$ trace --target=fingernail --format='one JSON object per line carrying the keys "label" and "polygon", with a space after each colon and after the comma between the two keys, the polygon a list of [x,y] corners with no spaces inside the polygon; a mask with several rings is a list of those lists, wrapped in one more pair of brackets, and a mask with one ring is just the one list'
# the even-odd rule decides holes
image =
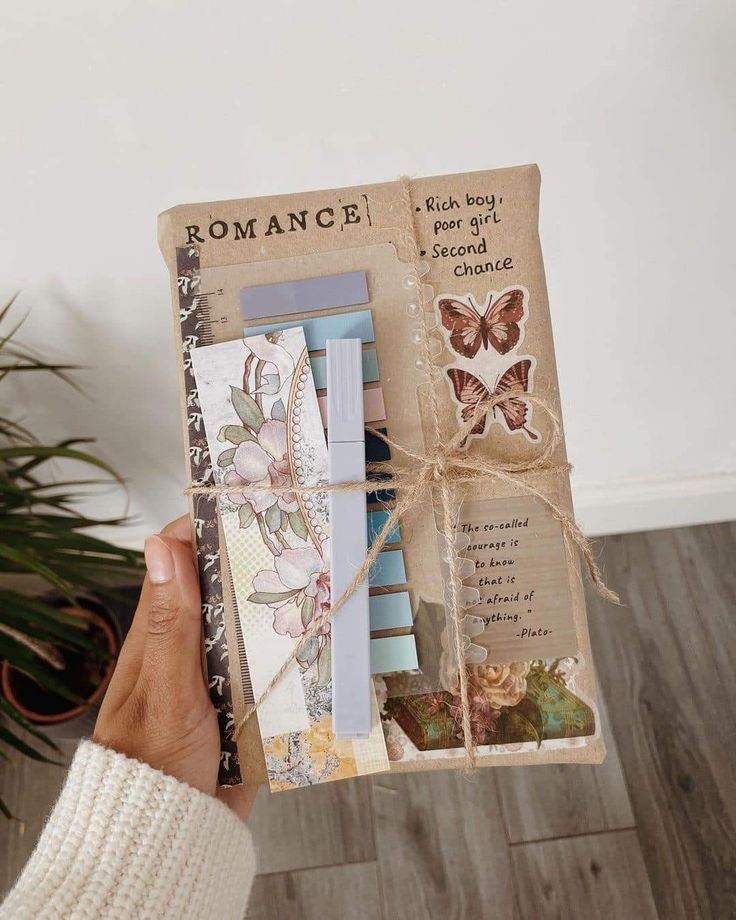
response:
{"label": "fingernail", "polygon": [[175,573],[173,556],[168,546],[157,535],[147,538],[144,544],[144,553],[149,579],[154,584],[161,584],[172,580]]}

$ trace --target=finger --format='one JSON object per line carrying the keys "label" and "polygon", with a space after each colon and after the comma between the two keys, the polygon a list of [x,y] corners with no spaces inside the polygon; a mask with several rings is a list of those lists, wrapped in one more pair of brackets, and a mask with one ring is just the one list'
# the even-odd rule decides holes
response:
{"label": "finger", "polygon": [[[148,626],[148,612],[151,602],[151,586],[150,581],[147,576],[144,580],[139,601],[123,645],[119,654],[114,677],[107,694],[125,699],[134,685],[140,672]],[[161,532],[161,536],[166,536],[176,539],[188,547],[191,553],[191,520],[187,514],[166,525]],[[191,565],[195,565],[194,556]]]}
{"label": "finger", "polygon": [[161,532],[161,536],[167,536],[172,537],[184,543],[191,545],[192,541],[192,525],[190,516],[187,514],[180,517],[166,525]]}
{"label": "finger", "polygon": [[148,572],[149,589],[146,608],[147,624],[140,679],[162,693],[187,692],[204,686],[201,669],[201,607],[198,580],[190,548],[177,539],[167,536],[158,536],[147,539],[144,550]]}

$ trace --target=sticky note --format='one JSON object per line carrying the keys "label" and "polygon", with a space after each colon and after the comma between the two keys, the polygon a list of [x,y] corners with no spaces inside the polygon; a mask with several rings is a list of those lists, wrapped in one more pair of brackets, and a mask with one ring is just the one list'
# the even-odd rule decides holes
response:
{"label": "sticky note", "polygon": [[372,639],[370,643],[371,665],[371,674],[381,674],[418,669],[418,662],[415,637],[410,635]]}
{"label": "sticky note", "polygon": [[406,583],[406,575],[402,550],[380,552],[370,572],[369,581],[370,587],[379,587]]}
{"label": "sticky note", "polygon": [[251,286],[240,290],[240,307],[243,318],[249,320],[334,308],[351,306],[369,303],[369,298],[366,274],[363,270],[339,274],[305,279],[295,281]]}
{"label": "sticky note", "polygon": [[[370,547],[388,518],[390,511],[383,509],[368,512],[367,516],[368,524],[368,541]],[[401,539],[400,528],[397,521],[393,526],[386,541],[387,544],[399,542]]]}
{"label": "sticky note", "polygon": [[408,591],[389,594],[379,594],[371,596],[369,600],[370,622],[370,629],[373,631],[411,627],[413,622],[410,601]]}
{"label": "sticky note", "polygon": [[335,314],[328,316],[254,326],[247,324],[244,333],[246,337],[302,326],[308,351],[325,350],[327,339],[359,338],[364,343],[370,343],[375,341],[371,310]]}

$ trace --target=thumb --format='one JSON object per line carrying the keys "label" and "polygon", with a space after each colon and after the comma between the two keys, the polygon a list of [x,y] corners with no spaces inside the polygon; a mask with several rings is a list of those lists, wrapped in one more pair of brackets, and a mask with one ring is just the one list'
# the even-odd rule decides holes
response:
{"label": "thumb", "polygon": [[198,579],[190,547],[175,539],[163,536],[152,536],[145,541],[144,550],[149,582],[147,622],[141,674],[145,681],[163,685],[162,689],[173,692],[192,685],[191,680],[202,685],[201,656],[201,609]]}

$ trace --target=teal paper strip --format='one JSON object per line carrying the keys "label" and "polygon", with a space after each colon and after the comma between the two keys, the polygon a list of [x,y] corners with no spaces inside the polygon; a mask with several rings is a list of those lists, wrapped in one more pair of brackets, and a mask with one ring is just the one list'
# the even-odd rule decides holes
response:
{"label": "teal paper strip", "polygon": [[415,638],[412,634],[411,635],[372,639],[370,643],[371,668],[372,674],[384,674],[393,672],[414,670],[418,669],[418,662]]}
{"label": "teal paper strip", "polygon": [[380,552],[369,575],[369,586],[374,587],[396,585],[406,583],[406,574],[404,564],[403,554],[401,550]]}
{"label": "teal paper strip", "polygon": [[[376,349],[367,349],[362,352],[363,378],[363,383],[379,382],[379,375]],[[326,389],[326,360],[325,356],[312,356],[310,360],[315,387],[317,389]]]}
{"label": "teal paper strip", "polygon": [[363,343],[371,343],[375,341],[371,310],[335,314],[328,316],[254,326],[249,325],[245,327],[244,336],[248,337],[291,328],[302,326],[308,351],[325,350],[327,338],[360,338]]}
{"label": "teal paper strip", "polygon": [[382,594],[371,596],[369,600],[370,620],[370,630],[375,631],[411,627],[413,623],[409,594],[405,592],[390,594]]}
{"label": "teal paper strip", "polygon": [[[370,547],[382,528],[385,524],[390,515],[390,511],[382,509],[368,512],[368,542]],[[401,541],[400,529],[397,521],[393,526],[385,543],[390,544]]]}

